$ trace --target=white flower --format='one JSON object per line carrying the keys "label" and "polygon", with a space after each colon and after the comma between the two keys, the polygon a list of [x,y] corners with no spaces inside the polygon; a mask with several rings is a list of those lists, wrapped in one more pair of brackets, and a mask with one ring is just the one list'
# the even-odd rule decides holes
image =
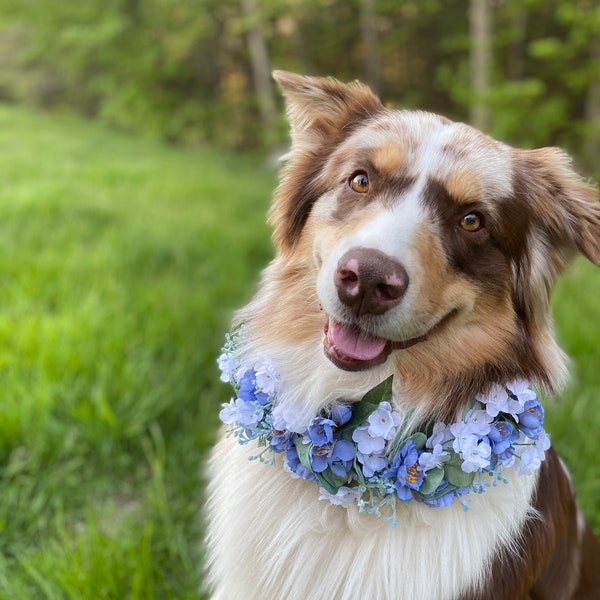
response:
{"label": "white flower", "polygon": [[272,361],[267,359],[257,362],[254,367],[256,384],[258,389],[272,397],[276,395],[279,374],[275,366]]}
{"label": "white flower", "polygon": [[399,424],[400,420],[398,413],[393,412],[389,402],[381,402],[378,408],[369,415],[368,420],[369,425],[368,430],[369,435],[374,438],[379,437],[389,441],[394,438],[396,432],[396,428]]}
{"label": "white flower", "polygon": [[387,456],[383,454],[364,454],[359,451],[357,453],[358,459],[362,465],[362,471],[365,477],[369,478],[374,476],[375,472],[385,469],[389,464]]}
{"label": "white flower", "polygon": [[480,405],[478,405],[466,414],[465,419],[465,424],[468,428],[470,432],[482,436],[489,434],[490,430],[490,425],[494,419],[486,411],[479,408]]}

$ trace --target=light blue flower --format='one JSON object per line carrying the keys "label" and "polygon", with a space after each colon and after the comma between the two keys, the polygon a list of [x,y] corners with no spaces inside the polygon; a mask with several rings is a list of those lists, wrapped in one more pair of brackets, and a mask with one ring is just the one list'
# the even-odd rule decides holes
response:
{"label": "light blue flower", "polygon": [[433,449],[437,445],[444,447],[455,438],[451,431],[449,426],[442,422],[435,423],[431,436],[428,439],[426,443],[426,447]]}
{"label": "light blue flower", "polygon": [[332,442],[334,434],[334,428],[336,427],[336,423],[329,419],[321,417],[316,417],[311,423],[308,428],[307,435],[311,442],[317,446],[323,446]]}
{"label": "light blue flower", "polygon": [[255,428],[263,418],[264,414],[264,410],[258,403],[245,401],[239,398],[235,400],[236,418],[236,424],[248,428]]}
{"label": "light blue flower", "polygon": [[361,463],[363,475],[367,478],[371,478],[375,476],[375,474],[387,468],[388,464],[388,457],[384,454],[364,454],[357,450],[357,460]]}
{"label": "light blue flower", "polygon": [[362,454],[367,455],[378,454],[384,451],[386,440],[381,437],[374,437],[369,434],[369,425],[364,425],[355,429],[352,434],[353,441],[356,442],[358,449]]}
{"label": "light blue flower", "polygon": [[237,420],[237,408],[234,400],[232,400],[228,403],[222,404],[222,408],[219,413],[219,417],[221,421],[225,424],[231,425],[235,425]]}

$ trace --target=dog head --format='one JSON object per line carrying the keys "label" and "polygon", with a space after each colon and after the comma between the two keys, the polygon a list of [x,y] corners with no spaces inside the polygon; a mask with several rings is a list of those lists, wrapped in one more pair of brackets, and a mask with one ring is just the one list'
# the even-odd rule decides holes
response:
{"label": "dog head", "polygon": [[528,151],[516,150],[470,127],[433,114],[386,109],[365,85],[278,72],[274,74],[286,97],[293,142],[270,213],[281,276],[286,278],[286,298],[296,301],[299,321],[320,304],[324,313],[324,355],[340,369],[354,371],[389,365],[417,388],[434,381],[452,391],[454,380],[469,394],[490,383],[520,377],[535,379],[553,390],[564,375],[563,357],[553,338],[548,296],[557,276],[577,251],[600,266],[600,207],[595,190],[572,172],[567,155],[554,148]]}

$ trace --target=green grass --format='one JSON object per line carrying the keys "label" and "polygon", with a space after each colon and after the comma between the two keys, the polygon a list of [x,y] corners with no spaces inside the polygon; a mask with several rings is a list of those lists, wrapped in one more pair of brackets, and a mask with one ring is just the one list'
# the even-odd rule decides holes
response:
{"label": "green grass", "polygon": [[[214,435],[218,403],[228,394],[216,376],[215,360],[232,310],[251,297],[259,271],[272,253],[264,217],[276,175],[253,158],[225,156],[209,151],[191,152],[109,132],[90,123],[40,115],[0,106],[0,495],[0,599],[200,599],[201,595],[201,535],[198,514],[202,501],[201,466]],[[562,398],[548,409],[548,423],[554,442],[572,468],[582,504],[600,532],[600,437],[600,272],[579,260],[557,290],[554,304],[560,338],[574,361],[572,382]]]}
{"label": "green grass", "polygon": [[216,426],[217,405],[226,392],[219,383],[215,362],[232,310],[250,297],[258,268],[270,258],[270,244],[264,216],[276,175],[251,158],[224,157],[210,151],[194,153],[109,132],[85,122],[33,114],[0,106],[0,482],[0,598],[145,598],[199,598],[201,535],[197,517],[201,501],[200,468]]}

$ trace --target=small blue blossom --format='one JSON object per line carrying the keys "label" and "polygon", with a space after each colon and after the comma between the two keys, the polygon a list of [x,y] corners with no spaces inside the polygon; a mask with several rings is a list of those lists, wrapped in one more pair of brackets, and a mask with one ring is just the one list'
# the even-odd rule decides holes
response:
{"label": "small blue blossom", "polygon": [[544,417],[544,410],[540,403],[535,399],[533,400],[529,400],[525,403],[524,410],[518,416],[519,421],[518,428],[528,437],[534,439],[541,433],[543,427]]}
{"label": "small blue blossom", "polygon": [[497,421],[491,425],[488,436],[493,454],[500,455],[507,451],[513,442],[519,437],[519,433],[514,424],[509,421]]}
{"label": "small blue blossom", "polygon": [[336,423],[332,420],[321,417],[316,417],[311,423],[308,428],[307,435],[311,442],[317,446],[323,446],[332,442],[333,442],[334,430]]}
{"label": "small blue blossom", "polygon": [[293,446],[295,449],[295,441],[298,437],[298,434],[285,430],[279,430],[273,429],[271,433],[270,447],[274,452],[279,453],[290,450]]}
{"label": "small blue blossom", "polygon": [[351,419],[352,415],[352,407],[348,404],[337,404],[332,407],[331,412],[331,418],[339,428],[344,425]]}
{"label": "small blue blossom", "polygon": [[412,499],[412,490],[418,490],[423,481],[424,475],[418,464],[419,457],[419,453],[412,440],[408,440],[398,451],[395,455],[389,469],[384,473],[384,477],[390,478],[393,482],[399,499],[406,501]]}
{"label": "small blue blossom", "polygon": [[256,384],[256,372],[252,369],[248,369],[242,376],[239,381],[238,398],[247,402],[257,402],[258,404],[265,405],[269,402],[269,395],[259,390]]}
{"label": "small blue blossom", "polygon": [[256,427],[263,418],[264,414],[263,408],[258,403],[244,401],[240,399],[235,399],[236,419],[236,424],[245,427]]}
{"label": "small blue blossom", "polygon": [[312,470],[316,473],[320,473],[324,471],[329,467],[335,475],[342,476],[346,476],[352,466],[352,461],[355,455],[355,449],[353,444],[346,440],[338,440],[321,446],[313,445],[309,452],[309,458]]}
{"label": "small blue blossom", "polygon": [[303,466],[301,462],[295,446],[291,446],[286,452],[284,458],[284,469],[294,477],[313,481],[317,481],[315,474]]}

